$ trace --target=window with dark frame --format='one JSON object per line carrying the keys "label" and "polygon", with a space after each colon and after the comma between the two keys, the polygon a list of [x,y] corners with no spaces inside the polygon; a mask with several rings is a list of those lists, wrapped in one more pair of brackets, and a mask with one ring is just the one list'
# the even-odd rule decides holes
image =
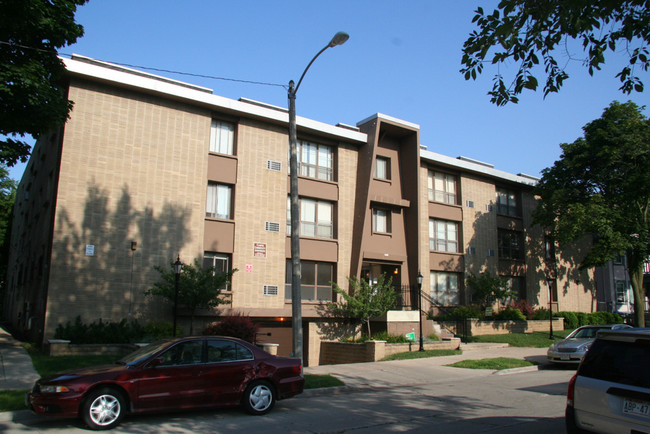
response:
{"label": "window with dark frame", "polygon": [[[302,301],[319,302],[328,301],[332,301],[333,292],[331,282],[334,281],[334,264],[325,262],[301,261],[300,265],[301,269],[301,293]],[[285,273],[285,300],[291,300],[291,295],[292,263],[290,259],[287,259]]]}
{"label": "window with dark frame", "polygon": [[507,189],[505,188],[497,187],[496,192],[497,209],[497,213],[500,214],[515,217],[520,217],[519,205],[519,201],[518,199],[519,195],[516,191]]}
{"label": "window with dark frame", "polygon": [[386,180],[390,180],[391,176],[390,159],[386,157],[378,156],[377,155],[375,165],[374,178],[379,179]]}
{"label": "window with dark frame", "polygon": [[[306,198],[299,198],[300,214],[300,235],[307,237],[326,238],[330,239],[334,238],[334,225],[333,221],[334,215],[334,204],[328,201]],[[287,234],[291,234],[291,203],[289,197],[287,201]]]}
{"label": "window with dark frame", "polygon": [[389,209],[377,208],[373,208],[372,213],[372,231],[375,233],[391,233],[392,230],[391,225],[391,212]]}
{"label": "window with dark frame", "polygon": [[523,234],[520,232],[499,229],[498,232],[498,241],[499,259],[508,259],[519,260],[523,259]]}
{"label": "window with dark frame", "polygon": [[429,219],[429,251],[437,251],[459,253],[459,226],[457,222],[437,219]]}

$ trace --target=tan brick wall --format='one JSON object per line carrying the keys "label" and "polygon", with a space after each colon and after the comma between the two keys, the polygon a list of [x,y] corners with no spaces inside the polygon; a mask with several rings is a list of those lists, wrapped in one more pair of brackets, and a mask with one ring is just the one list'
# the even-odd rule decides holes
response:
{"label": "tan brick wall", "polygon": [[[69,97],[75,103],[71,118],[65,128],[58,196],[56,207],[46,326],[46,338],[51,336],[57,324],[72,321],[77,312],[84,312],[83,319],[87,323],[99,318],[118,321],[129,316],[150,319],[170,318],[171,307],[143,296],[143,292],[158,275],[153,265],[166,265],[180,254],[181,260],[186,263],[202,255],[204,199],[205,184],[210,117],[205,111],[180,104],[126,91],[72,80]],[[86,245],[94,245],[94,256],[86,256]],[[137,251],[130,251],[131,241],[137,241]]]}

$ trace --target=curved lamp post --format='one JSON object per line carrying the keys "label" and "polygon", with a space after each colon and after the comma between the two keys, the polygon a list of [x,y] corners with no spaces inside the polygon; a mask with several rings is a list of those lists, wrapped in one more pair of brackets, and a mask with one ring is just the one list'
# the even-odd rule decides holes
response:
{"label": "curved lamp post", "polygon": [[179,288],[179,281],[180,275],[182,268],[182,263],[178,255],[177,260],[174,264],[175,280],[175,294],[174,301],[173,324],[173,337],[176,337],[177,313],[178,298]]}
{"label": "curved lamp post", "polygon": [[417,281],[419,293],[418,311],[419,317],[419,345],[420,343],[419,351],[424,351],[423,342],[422,319],[422,286],[423,278],[422,274],[418,271]]}
{"label": "curved lamp post", "polygon": [[337,32],[331,41],[312,58],[300,77],[298,83],[294,88],[294,80],[289,81],[288,97],[289,101],[289,134],[290,156],[290,194],[291,226],[291,247],[292,269],[291,289],[292,311],[292,332],[293,336],[292,347],[292,356],[302,359],[302,345],[303,337],[302,332],[301,291],[300,251],[299,244],[299,207],[298,184],[297,143],[297,134],[295,100],[298,89],[307,71],[318,56],[328,48],[343,44],[348,40],[349,34],[342,32]]}

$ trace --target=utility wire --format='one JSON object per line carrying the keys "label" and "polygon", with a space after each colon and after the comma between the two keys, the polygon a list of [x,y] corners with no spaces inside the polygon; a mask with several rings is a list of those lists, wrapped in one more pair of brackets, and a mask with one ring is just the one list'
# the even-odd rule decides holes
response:
{"label": "utility wire", "polygon": [[[237,79],[201,74],[185,72],[159,68],[136,65],[93,58],[93,60],[109,63],[121,66],[140,69],[174,74],[208,79],[243,83],[248,84],[271,86],[288,89],[287,85],[272,83],[247,80]],[[52,51],[4,41],[0,41],[0,44],[12,46],[21,48],[31,50],[49,53],[52,53]],[[65,53],[55,52],[58,56],[64,56],[72,59],[73,55]]]}

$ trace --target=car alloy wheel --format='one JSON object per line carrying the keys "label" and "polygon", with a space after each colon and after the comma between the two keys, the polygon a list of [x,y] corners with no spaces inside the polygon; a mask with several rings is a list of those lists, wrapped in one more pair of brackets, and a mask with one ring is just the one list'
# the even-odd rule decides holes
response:
{"label": "car alloy wheel", "polygon": [[247,412],[256,415],[260,415],[268,413],[273,407],[275,403],[275,393],[273,388],[268,382],[255,382],[248,387],[244,396],[244,406]]}
{"label": "car alloy wheel", "polygon": [[83,403],[83,418],[85,422],[91,429],[98,430],[110,429],[116,426],[121,420],[123,416],[125,407],[124,403],[124,399],[119,392],[111,388],[102,388],[90,393]]}

